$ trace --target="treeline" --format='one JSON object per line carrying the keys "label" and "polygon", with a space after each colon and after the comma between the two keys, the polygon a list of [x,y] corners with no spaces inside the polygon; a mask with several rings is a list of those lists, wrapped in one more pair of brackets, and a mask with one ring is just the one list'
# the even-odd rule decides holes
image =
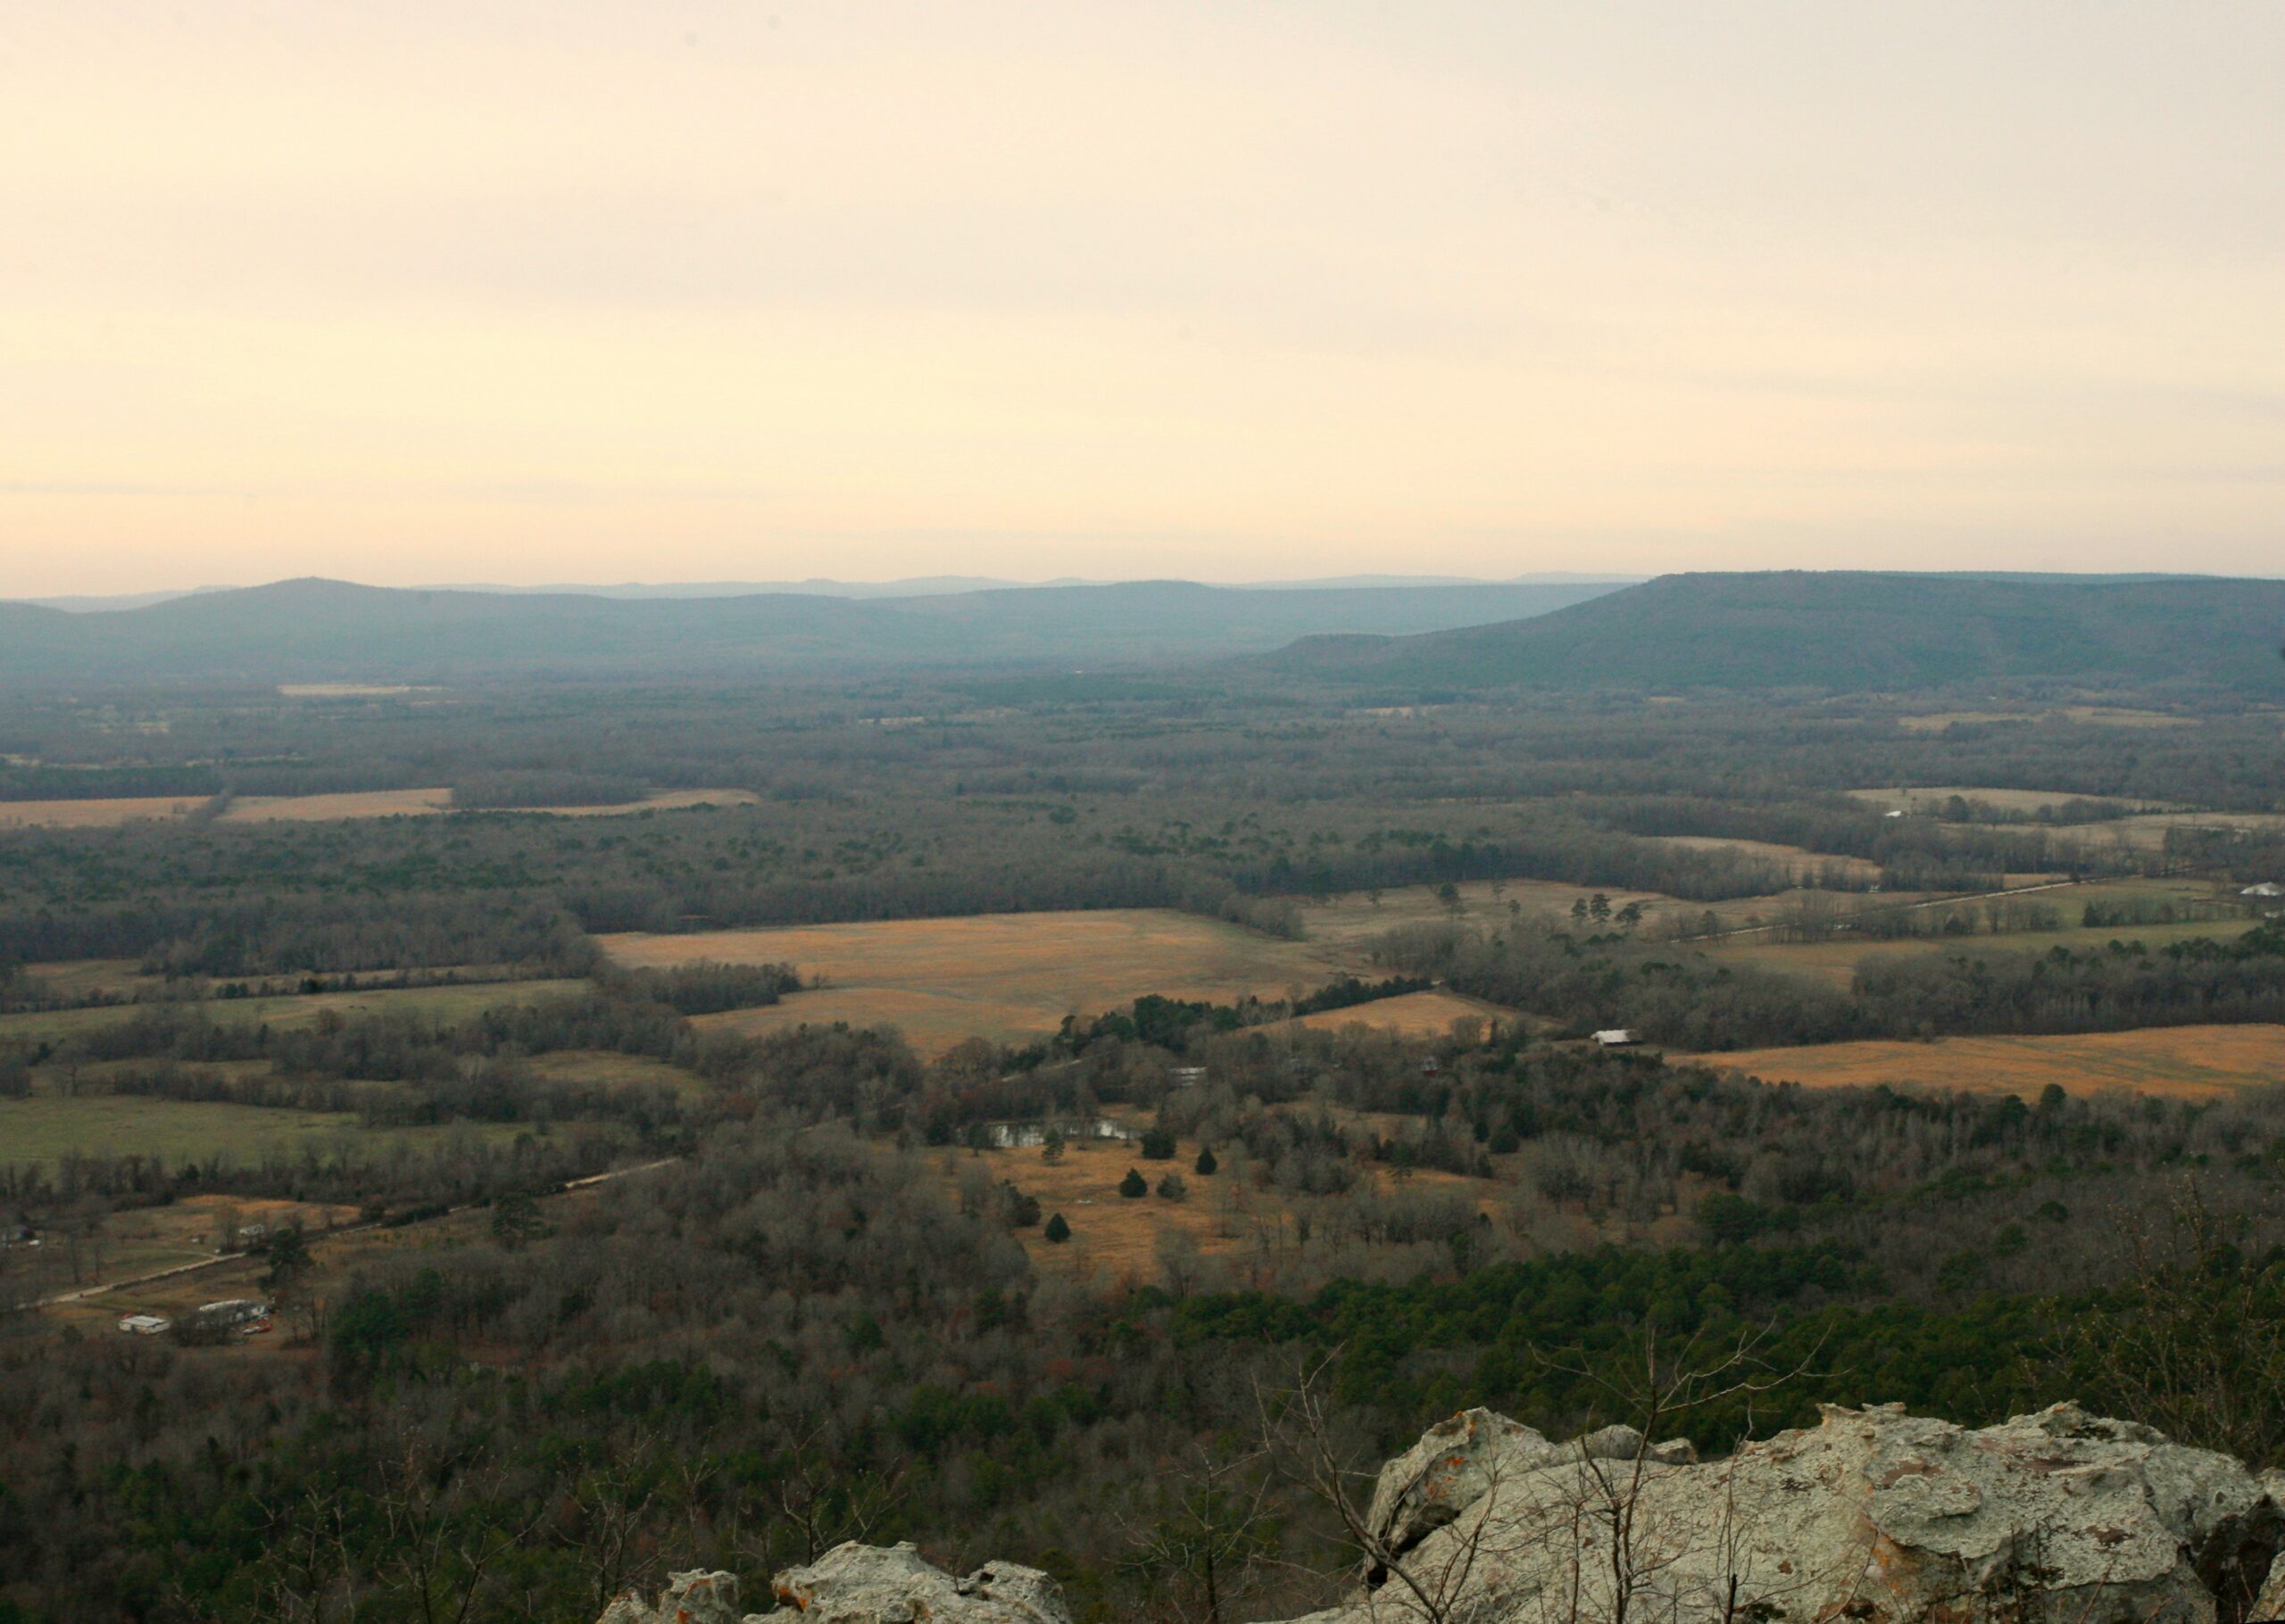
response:
{"label": "treeline", "polygon": [[[2063,908],[2040,894],[2019,896],[1998,896],[1936,905],[1915,904],[1843,907],[1812,894],[1791,899],[1766,929],[1771,940],[1790,942],[1823,941],[1846,935],[1869,940],[1919,940],[2054,932],[2065,927]],[[2132,906],[2121,905],[2121,914],[2137,911]],[[2090,904],[2088,912],[2099,912],[2104,905]],[[2223,909],[2200,916],[2222,917]]]}
{"label": "treeline", "polygon": [[[364,1220],[478,1204],[509,1192],[549,1188],[609,1170],[639,1148],[624,1126],[570,1121],[557,1128],[504,1139],[470,1133],[413,1144],[398,1139],[380,1148],[349,1134],[252,1156],[174,1156],[162,1152],[73,1152],[48,1163],[19,1163],[0,1156],[0,1202],[11,1211],[41,1214],[42,1229],[68,1239],[102,1212],[159,1206],[195,1196],[221,1196],[326,1204],[355,1208]],[[12,1292],[0,1288],[0,1325],[4,1323]]]}
{"label": "treeline", "polygon": [[320,893],[244,899],[176,896],[150,900],[98,902],[65,910],[46,906],[0,911],[0,956],[29,962],[81,958],[139,959],[147,974],[217,978],[476,965],[515,965],[556,974],[584,974],[594,962],[594,950],[574,922],[555,907],[511,896],[416,893],[387,898]]}
{"label": "treeline", "polygon": [[195,803],[221,792],[226,787],[222,773],[214,766],[191,763],[87,766],[0,765],[0,801],[173,798]]}
{"label": "treeline", "polygon": [[1463,992],[1549,1017],[1575,1037],[1610,1025],[1635,1028],[1659,1043],[1697,1051],[1869,1039],[1913,1039],[1957,1035],[2119,1031],[2142,1026],[2285,1021],[2285,935],[2273,922],[2229,943],[2199,939],[2153,948],[2124,940],[2098,949],[1927,954],[1874,958],[1861,965],[1847,990],[1667,945],[1646,943],[1618,934],[1579,934],[1548,922],[1519,918],[1495,936],[1447,925],[1414,927],[1390,933],[1378,951],[1385,963],[1405,974],[1431,976]]}
{"label": "treeline", "polygon": [[681,1013],[634,982],[630,986],[492,1007],[463,1021],[437,1021],[412,1012],[387,1010],[345,1015],[325,1011],[311,1024],[285,1027],[226,1017],[229,1001],[156,1003],[137,1007],[125,1018],[89,1028],[65,1045],[35,1050],[34,1063],[77,1064],[161,1058],[187,1065],[264,1060],[288,1075],[374,1081],[437,1081],[454,1074],[463,1058],[528,1056],[566,1050],[612,1052],[662,1059],[691,1056],[695,1040]]}
{"label": "treeline", "polygon": [[598,986],[611,997],[661,1004],[686,1016],[772,1005],[803,985],[796,967],[789,963],[752,965],[705,961],[671,967],[627,969],[604,965],[596,975]]}

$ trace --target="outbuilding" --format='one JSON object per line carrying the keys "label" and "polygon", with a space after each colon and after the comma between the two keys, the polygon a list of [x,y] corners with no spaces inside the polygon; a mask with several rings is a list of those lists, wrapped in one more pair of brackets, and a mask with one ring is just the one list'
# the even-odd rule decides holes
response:
{"label": "outbuilding", "polygon": [[1592,1041],[1606,1049],[1638,1046],[1642,1040],[1639,1033],[1631,1029],[1608,1029],[1595,1032],[1591,1036]]}
{"label": "outbuilding", "polygon": [[118,1330],[128,1335],[154,1336],[162,1334],[171,1328],[172,1322],[163,1316],[144,1313],[132,1313],[121,1317],[117,1323]]}

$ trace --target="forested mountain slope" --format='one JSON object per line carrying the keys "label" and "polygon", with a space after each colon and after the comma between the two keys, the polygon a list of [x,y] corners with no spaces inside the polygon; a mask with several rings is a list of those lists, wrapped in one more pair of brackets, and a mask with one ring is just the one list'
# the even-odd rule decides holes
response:
{"label": "forested mountain slope", "polygon": [[1303,635],[1333,632],[1404,634],[1545,613],[1612,590],[1592,584],[1236,590],[1176,582],[1005,589],[860,600],[801,592],[695,599],[622,599],[576,594],[381,589],[314,578],[179,598],[142,609],[93,615],[0,602],[0,683],[19,687],[109,683],[437,682],[477,676],[722,673],[744,667],[777,674],[922,666],[1140,663],[1217,658],[1273,649]]}
{"label": "forested mountain slope", "polygon": [[1497,687],[1886,691],[2028,681],[2228,690],[2250,694],[2285,694],[2285,581],[2201,578],[2112,581],[1940,576],[1839,571],[1668,576],[1536,619],[1396,638],[1309,638],[1259,663],[1290,677],[1392,690],[1475,690]]}

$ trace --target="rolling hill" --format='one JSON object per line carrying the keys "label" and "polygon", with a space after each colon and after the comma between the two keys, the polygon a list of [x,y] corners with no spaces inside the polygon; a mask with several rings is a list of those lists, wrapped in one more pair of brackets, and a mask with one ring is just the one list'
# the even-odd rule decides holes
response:
{"label": "rolling hill", "polygon": [[1255,669],[1294,681],[1408,693],[1528,687],[1557,689],[1896,691],[2031,682],[2202,690],[2285,696],[2285,581],[2182,577],[2112,580],[1776,571],[1758,574],[1687,574],[1663,577],[1533,619],[1399,637],[1317,636],[1252,663]]}
{"label": "rolling hill", "polygon": [[19,688],[155,684],[442,683],[525,675],[558,678],[833,673],[888,668],[1162,665],[1268,650],[1316,633],[1405,634],[1547,613],[1614,589],[1600,583],[1279,589],[1211,587],[1176,581],[1000,589],[863,599],[781,592],[678,599],[374,588],[312,577],[242,590],[200,592],[133,609],[81,614],[23,603],[0,603],[0,684]]}

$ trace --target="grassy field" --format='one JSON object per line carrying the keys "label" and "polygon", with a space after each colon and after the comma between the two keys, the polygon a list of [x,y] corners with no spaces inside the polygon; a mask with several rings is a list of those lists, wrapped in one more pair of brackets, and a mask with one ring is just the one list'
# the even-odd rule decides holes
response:
{"label": "grassy field", "polygon": [[133,1096],[36,1094],[26,1098],[0,1100],[0,1163],[52,1167],[70,1154],[156,1155],[172,1163],[228,1155],[242,1163],[258,1162],[272,1153],[298,1155],[305,1147],[325,1151],[351,1139],[373,1151],[396,1141],[415,1146],[456,1134],[507,1139],[526,1130],[513,1123],[377,1130],[361,1128],[353,1114],[158,1099]]}
{"label": "grassy field", "polygon": [[416,788],[288,797],[243,796],[233,800],[219,820],[228,823],[298,822],[327,821],[437,814],[450,808],[451,791],[444,788]]}
{"label": "grassy field", "polygon": [[198,1011],[218,1024],[268,1024],[277,1030],[310,1026],[328,1010],[345,1016],[395,1012],[415,1015],[437,1022],[457,1022],[499,1005],[533,1002],[584,990],[587,983],[577,980],[546,980],[347,992],[331,992],[235,999],[187,1001],[179,1005],[129,1004],[0,1015],[0,1042],[56,1043],[129,1021],[154,1009],[172,1007]]}
{"label": "grassy field", "polygon": [[[1334,955],[1361,956],[1377,936],[1403,926],[1455,922],[1481,928],[1507,918],[1510,904],[1519,905],[1525,912],[1566,915],[1575,902],[1591,899],[1595,889],[1544,882],[1513,880],[1502,882],[1474,882],[1458,885],[1460,912],[1454,916],[1428,885],[1384,890],[1376,902],[1368,892],[1342,893],[1303,904],[1302,921],[1309,944]],[[1605,892],[1614,910],[1631,902],[1642,905],[1647,921],[1680,909],[1696,916],[1703,907],[1652,892],[1616,891]]]}
{"label": "grassy field", "polygon": [[1849,933],[1817,942],[1781,941],[1767,934],[1738,935],[1700,944],[1708,954],[1847,987],[1860,962],[1930,953],[2042,951],[2057,945],[2077,950],[2103,947],[2112,940],[2140,940],[2152,947],[2199,936],[2225,939],[2240,933],[2256,922],[2252,917],[2088,928],[2077,924],[2089,902],[2206,900],[2214,896],[2212,887],[2199,881],[2132,880],[2066,886],[2033,892],[2023,899],[2053,906],[2069,928],[2055,931],[1869,941]]}
{"label": "grassy field", "polygon": [[1900,1090],[1964,1090],[2035,1097],[2051,1082],[2080,1096],[2122,1090],[2181,1098],[2207,1098],[2285,1081],[2285,1025],[2178,1026],[2103,1034],[1944,1039],[1924,1043],[1858,1042],[1686,1056],[1722,1069],[1740,1071],[1768,1081],[1791,1081],[1812,1087],[1891,1086]]}
{"label": "grassy field", "polygon": [[1699,836],[1650,836],[1661,843],[1691,849],[1718,849],[1734,852],[1744,857],[1759,858],[1782,866],[1790,878],[1799,880],[1832,868],[1866,881],[1877,880],[1881,873],[1880,866],[1865,858],[1818,853],[1801,847],[1738,838]]}
{"label": "grassy field", "polygon": [[134,822],[182,818],[205,804],[204,797],[150,797],[113,799],[0,801],[0,829],[38,827],[79,829],[119,827]]}
{"label": "grassy field", "polygon": [[629,966],[664,966],[698,962],[792,963],[821,988],[790,995],[781,1005],[702,1018],[701,1024],[752,1032],[802,1023],[900,1024],[918,1050],[935,1054],[972,1034],[1012,1042],[1055,1032],[1066,1015],[1099,1014],[1146,994],[1227,1002],[1242,996],[1282,997],[1294,985],[1314,990],[1353,965],[1313,943],[1290,942],[1214,920],[1164,910],[1103,910],[980,916],[663,935],[624,934],[600,939],[615,960]]}
{"label": "grassy field", "polygon": [[2265,833],[2285,828],[2285,814],[2243,812],[2160,812],[2141,814],[2100,823],[2056,826],[2052,833],[2093,848],[2121,847],[2139,851],[2163,851],[2167,832],[2178,826]]}
{"label": "grassy field", "polygon": [[1357,1025],[1409,1038],[1441,1038],[1449,1034],[1455,1020],[1474,1019],[1488,1023],[1511,1023],[1517,1018],[1516,1011],[1442,990],[1433,990],[1373,1001],[1341,1009],[1320,1011],[1300,1018],[1296,1024],[1313,1031],[1341,1031]]}
{"label": "grassy field", "polygon": [[702,1079],[665,1062],[647,1057],[598,1051],[551,1051],[530,1057],[526,1065],[538,1078],[569,1083],[617,1087],[662,1085],[687,1097],[704,1094],[707,1086]]}
{"label": "grassy field", "polygon": [[1940,733],[1955,724],[1971,725],[2037,720],[2035,713],[2018,711],[2010,712],[1958,710],[1904,716],[1897,718],[1897,725],[1905,731],[1914,733]]}

